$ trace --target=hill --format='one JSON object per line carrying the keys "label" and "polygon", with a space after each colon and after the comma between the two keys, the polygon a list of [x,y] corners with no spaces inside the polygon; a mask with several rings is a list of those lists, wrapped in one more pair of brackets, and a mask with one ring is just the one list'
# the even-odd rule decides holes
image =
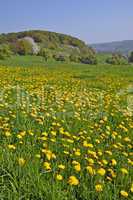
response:
{"label": "hill", "polygon": [[62,52],[66,54],[69,54],[74,51],[77,53],[83,53],[83,54],[90,49],[83,41],[77,38],[67,35],[59,33],[51,32],[47,31],[35,30],[30,30],[32,31],[27,31],[15,33],[1,34],[0,35],[0,45],[3,44],[15,45],[17,41],[22,39],[25,38],[33,43],[36,43],[39,47],[40,48],[45,48],[51,50],[51,51]]}
{"label": "hill", "polygon": [[126,55],[130,52],[133,51],[133,40],[126,40],[124,41],[119,41],[106,43],[92,44],[91,45],[97,52],[108,53],[116,53],[118,52]]}

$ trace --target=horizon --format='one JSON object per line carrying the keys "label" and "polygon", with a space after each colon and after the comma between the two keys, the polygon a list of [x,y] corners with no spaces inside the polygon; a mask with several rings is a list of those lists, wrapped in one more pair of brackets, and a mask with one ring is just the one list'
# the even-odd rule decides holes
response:
{"label": "horizon", "polygon": [[88,44],[105,43],[119,41],[129,40],[133,40],[133,26],[132,28],[133,11],[132,13],[133,2],[129,1],[125,1],[121,2],[120,0],[108,2],[104,0],[101,2],[86,0],[83,2],[73,2],[69,0],[67,1],[63,0],[59,1],[55,0],[53,3],[52,0],[40,0],[36,2],[32,0],[19,2],[17,0],[9,1],[11,0],[6,0],[1,3],[0,22],[1,23],[0,30],[0,34],[4,33],[19,32],[27,30],[43,30],[55,32],[70,35],[74,37],[78,38],[84,41]]}

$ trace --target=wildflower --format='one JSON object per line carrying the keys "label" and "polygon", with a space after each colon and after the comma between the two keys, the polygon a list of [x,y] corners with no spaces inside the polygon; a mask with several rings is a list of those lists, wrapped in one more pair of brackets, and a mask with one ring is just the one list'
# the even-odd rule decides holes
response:
{"label": "wildflower", "polygon": [[103,190],[103,186],[101,184],[97,184],[96,186],[95,184],[95,190],[98,192],[102,192]]}
{"label": "wildflower", "polygon": [[19,158],[18,161],[19,165],[22,166],[24,165],[26,161],[22,158]]}
{"label": "wildflower", "polygon": [[128,193],[126,191],[122,190],[120,192],[121,196],[125,197],[126,199],[128,197]]}
{"label": "wildflower", "polygon": [[81,171],[81,167],[80,164],[78,164],[74,166],[74,168],[77,172]]}
{"label": "wildflower", "polygon": [[46,170],[51,170],[51,168],[50,163],[46,162],[44,162],[43,165]]}
{"label": "wildflower", "polygon": [[102,176],[104,176],[106,172],[104,168],[99,168],[101,169],[98,169],[97,173]]}
{"label": "wildflower", "polygon": [[89,163],[89,165],[93,165],[94,164],[94,160],[92,158],[88,158],[90,159],[87,159]]}
{"label": "wildflower", "polygon": [[114,167],[117,163],[115,159],[112,159],[111,162],[111,163]]}
{"label": "wildflower", "polygon": [[60,181],[63,180],[63,176],[59,174],[57,174],[56,177],[56,179]]}
{"label": "wildflower", "polygon": [[104,159],[103,158],[102,163],[105,165],[109,164],[108,163],[108,161]]}
{"label": "wildflower", "polygon": [[75,185],[75,186],[79,184],[79,180],[74,176],[70,176],[68,182],[70,185]]}
{"label": "wildflower", "polygon": [[6,133],[5,131],[5,136],[8,137],[12,136],[11,135],[11,133],[7,131]]}
{"label": "wildflower", "polygon": [[16,149],[15,145],[11,144],[10,145],[9,143],[8,148],[14,150]]}
{"label": "wildflower", "polygon": [[89,143],[86,142],[88,141],[84,141],[83,144],[84,147],[88,147],[93,148],[93,144]]}
{"label": "wildflower", "polygon": [[90,175],[95,175],[95,171],[91,166],[87,166],[86,168]]}
{"label": "wildflower", "polygon": [[72,161],[72,164],[77,165],[80,163],[76,161]]}
{"label": "wildflower", "polygon": [[58,168],[63,170],[64,168],[65,170],[65,165],[60,164],[59,166],[58,164]]}
{"label": "wildflower", "polygon": [[75,154],[76,156],[80,156],[81,155],[80,151],[76,151]]}
{"label": "wildflower", "polygon": [[124,168],[119,169],[121,170],[122,174],[128,174],[128,170]]}

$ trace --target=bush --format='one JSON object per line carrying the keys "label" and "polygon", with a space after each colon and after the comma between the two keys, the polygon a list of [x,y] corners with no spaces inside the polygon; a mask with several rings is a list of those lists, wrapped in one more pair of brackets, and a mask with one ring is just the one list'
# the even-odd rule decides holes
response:
{"label": "bush", "polygon": [[65,55],[61,54],[56,54],[52,56],[54,57],[53,58],[57,61],[59,61],[63,62],[67,61],[67,59]]}
{"label": "bush", "polygon": [[130,54],[128,59],[130,63],[133,63],[133,50]]}
{"label": "bush", "polygon": [[97,64],[97,61],[96,56],[93,56],[89,55],[87,56],[83,56],[80,58],[80,62],[86,64]]}
{"label": "bush", "polygon": [[33,53],[32,44],[28,41],[24,39],[20,39],[22,40],[18,40],[16,43],[14,48],[17,54],[18,53],[20,55],[32,55]]}
{"label": "bush", "polygon": [[80,62],[80,56],[75,54],[71,54],[69,57],[69,60],[72,62],[76,62],[76,63]]}
{"label": "bush", "polygon": [[49,61],[47,60],[50,59],[52,57],[51,54],[47,49],[43,48],[42,48],[39,53],[38,55],[43,57],[45,60],[45,61]]}
{"label": "bush", "polygon": [[12,53],[8,45],[1,45],[0,48],[0,59],[6,59],[6,58],[11,56],[12,54]]}
{"label": "bush", "polygon": [[106,63],[116,65],[121,65],[128,64],[128,61],[126,57],[120,54],[112,54],[112,56],[106,59]]}

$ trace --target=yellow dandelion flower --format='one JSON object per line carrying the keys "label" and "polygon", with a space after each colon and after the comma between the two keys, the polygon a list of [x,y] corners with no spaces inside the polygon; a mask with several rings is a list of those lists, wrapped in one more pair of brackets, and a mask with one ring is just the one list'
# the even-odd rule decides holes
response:
{"label": "yellow dandelion flower", "polygon": [[11,133],[9,132],[5,132],[5,136],[8,137],[12,136],[11,135]]}
{"label": "yellow dandelion flower", "polygon": [[90,175],[93,175],[91,176],[95,175],[95,168],[94,170],[91,166],[87,166],[86,168]]}
{"label": "yellow dandelion flower", "polygon": [[117,163],[115,159],[112,159],[111,162],[111,163],[114,167]]}
{"label": "yellow dandelion flower", "polygon": [[122,173],[123,174],[128,174],[128,170],[125,168],[121,168],[120,170]]}
{"label": "yellow dandelion flower", "polygon": [[59,174],[57,174],[56,177],[56,179],[60,181],[63,180],[63,176]]}
{"label": "yellow dandelion flower", "polygon": [[81,167],[80,164],[78,164],[74,166],[74,168],[77,172],[81,171]]}
{"label": "yellow dandelion flower", "polygon": [[19,165],[22,166],[24,165],[26,161],[25,162],[24,158],[19,158],[18,161]]}
{"label": "yellow dandelion flower", "polygon": [[79,180],[74,176],[70,176],[68,182],[70,185],[75,185],[75,186],[79,184]]}
{"label": "yellow dandelion flower", "polygon": [[51,170],[51,164],[47,162],[44,162],[43,165],[44,169],[49,170]]}
{"label": "yellow dandelion flower", "polygon": [[16,149],[15,145],[11,144],[10,145],[9,143],[8,148],[14,150]]}
{"label": "yellow dandelion flower", "polygon": [[59,163],[58,168],[63,170],[64,168],[65,170],[65,165],[60,164]]}
{"label": "yellow dandelion flower", "polygon": [[125,197],[126,199],[128,197],[128,193],[126,191],[122,190],[120,192],[121,196]]}
{"label": "yellow dandelion flower", "polygon": [[98,169],[97,173],[102,176],[104,176],[106,172],[104,168],[99,168],[101,169]]}
{"label": "yellow dandelion flower", "polygon": [[101,184],[97,184],[96,186],[95,184],[95,190],[98,192],[102,192],[103,190],[103,186]]}

